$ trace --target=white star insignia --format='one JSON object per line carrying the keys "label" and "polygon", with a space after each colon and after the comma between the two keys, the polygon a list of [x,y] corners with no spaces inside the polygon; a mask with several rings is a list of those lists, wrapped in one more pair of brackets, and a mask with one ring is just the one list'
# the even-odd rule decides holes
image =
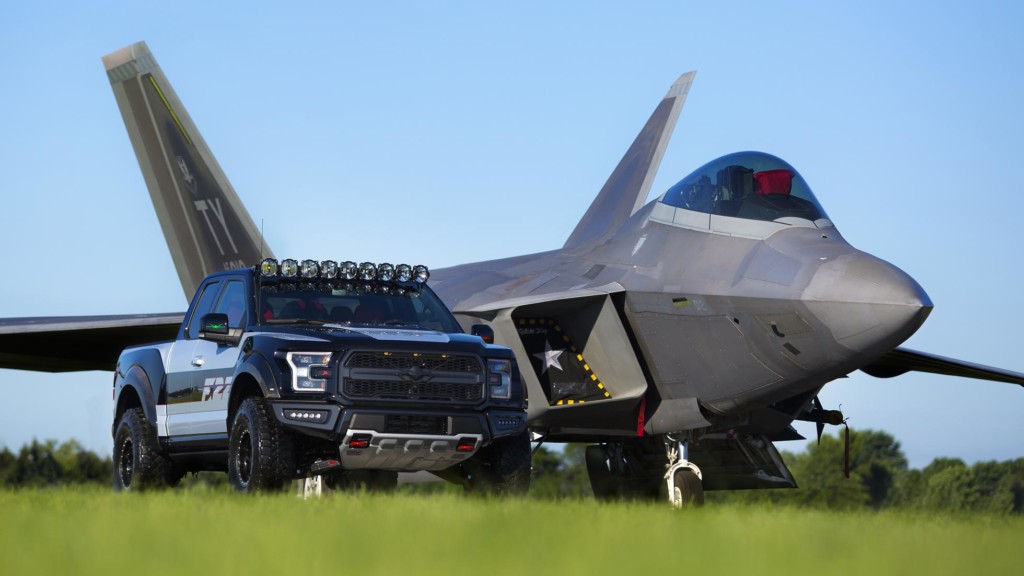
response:
{"label": "white star insignia", "polygon": [[543,352],[533,354],[533,356],[541,360],[543,364],[542,369],[542,374],[546,373],[547,369],[550,367],[554,367],[561,371],[564,371],[558,360],[560,356],[566,350],[553,350],[548,341],[545,341],[545,351]]}

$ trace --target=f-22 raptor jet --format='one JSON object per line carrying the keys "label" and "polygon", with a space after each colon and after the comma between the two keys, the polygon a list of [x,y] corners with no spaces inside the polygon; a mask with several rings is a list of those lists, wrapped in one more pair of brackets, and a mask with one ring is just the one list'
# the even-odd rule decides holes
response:
{"label": "f-22 raptor jet", "polygon": [[[481,335],[514,349],[529,393],[531,431],[544,441],[588,443],[586,464],[596,497],[656,497],[666,489],[675,504],[702,501],[704,489],[795,487],[795,482],[772,443],[801,437],[790,424],[797,419],[824,425],[842,423],[842,413],[824,408],[816,397],[823,386],[858,369],[883,378],[918,371],[1024,384],[1024,375],[899,348],[926,320],[933,306],[923,288],[898,268],[847,243],[800,174],[782,159],[760,152],[739,152],[708,162],[649,203],[644,203],[694,76],[693,72],[682,75],[665,95],[564,245],[548,252],[435,270],[431,284],[466,327],[482,324]],[[145,44],[139,43],[109,54],[103,60],[187,297],[209,272],[252,265],[273,255]],[[2,367],[52,371],[111,369],[121,347],[175,335],[182,315],[143,315],[111,317],[10,319],[0,322],[0,363]]]}

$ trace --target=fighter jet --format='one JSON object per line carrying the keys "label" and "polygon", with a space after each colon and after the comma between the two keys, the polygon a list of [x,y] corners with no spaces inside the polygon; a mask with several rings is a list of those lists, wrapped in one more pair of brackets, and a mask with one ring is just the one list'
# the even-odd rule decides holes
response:
{"label": "fighter jet", "polygon": [[[710,161],[645,205],[654,177],[695,75],[690,71],[674,82],[563,246],[552,251],[433,270],[432,285],[467,329],[514,349],[530,397],[529,425],[538,441],[585,442],[588,471],[596,497],[668,498],[678,506],[703,501],[703,490],[792,487],[796,484],[772,442],[801,438],[791,424],[799,419],[823,425],[843,423],[843,414],[823,407],[817,393],[829,382],[859,369],[879,378],[921,371],[1024,385],[1023,374],[922,353],[899,347],[924,323],[933,306],[923,288],[899,268],[849,245],[797,169],[781,159],[763,152],[740,152]],[[252,265],[272,253],[144,42],[133,44],[102,58],[187,298],[211,271]],[[175,336],[182,314],[0,320],[0,367],[50,371],[111,369],[122,347]]]}

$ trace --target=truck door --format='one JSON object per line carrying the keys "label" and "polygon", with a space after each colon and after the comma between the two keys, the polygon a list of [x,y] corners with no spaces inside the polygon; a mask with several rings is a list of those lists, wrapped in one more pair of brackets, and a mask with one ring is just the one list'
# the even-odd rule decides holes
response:
{"label": "truck door", "polygon": [[238,347],[199,338],[200,319],[207,313],[218,312],[228,315],[230,328],[239,328],[246,325],[245,289],[241,278],[207,284],[189,322],[185,340],[174,343],[170,356],[168,378],[168,433],[177,440],[188,440],[187,436],[200,443],[222,440],[226,437],[227,408],[234,370],[239,354]]}

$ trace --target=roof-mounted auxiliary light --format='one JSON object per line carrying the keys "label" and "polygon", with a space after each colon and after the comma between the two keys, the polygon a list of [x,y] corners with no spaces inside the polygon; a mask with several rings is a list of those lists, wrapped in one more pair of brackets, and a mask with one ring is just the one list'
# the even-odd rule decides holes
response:
{"label": "roof-mounted auxiliary light", "polygon": [[320,264],[321,277],[325,279],[335,279],[338,275],[338,263],[332,260],[324,260]]}
{"label": "roof-mounted auxiliary light", "polygon": [[357,265],[351,261],[345,261],[339,265],[339,278],[346,280],[355,280],[358,270]]}
{"label": "roof-mounted auxiliary light", "polygon": [[359,265],[358,274],[358,278],[361,280],[368,281],[376,279],[377,270],[375,265],[370,262],[364,262]]}
{"label": "roof-mounted auxiliary light", "polygon": [[412,278],[412,268],[407,264],[400,264],[395,267],[395,275],[396,279],[400,282],[409,282]]}
{"label": "roof-mounted auxiliary light", "polygon": [[427,267],[423,265],[418,265],[413,268],[413,273],[415,277],[415,281],[419,283],[426,283],[430,276],[429,271]]}
{"label": "roof-mounted auxiliary light", "polygon": [[277,276],[279,267],[277,260],[272,258],[267,258],[261,262],[260,266],[261,276],[268,277]]}
{"label": "roof-mounted auxiliary light", "polygon": [[407,283],[414,282],[421,284],[426,283],[430,276],[429,269],[423,265],[411,266],[407,264],[398,264],[363,262],[357,265],[354,261],[339,262],[331,260],[318,261],[310,259],[299,261],[295,259],[286,259],[279,261],[273,258],[266,258],[259,263],[259,275],[269,278],[278,277],[292,280],[296,279],[309,280],[351,280]]}
{"label": "roof-mounted auxiliary light", "polygon": [[282,261],[281,260],[280,271],[281,276],[287,278],[295,278],[298,273],[299,263],[294,259],[286,259]]}
{"label": "roof-mounted auxiliary light", "polygon": [[317,262],[310,259],[308,259],[301,262],[299,270],[301,277],[308,279],[315,278],[319,275],[319,266]]}

